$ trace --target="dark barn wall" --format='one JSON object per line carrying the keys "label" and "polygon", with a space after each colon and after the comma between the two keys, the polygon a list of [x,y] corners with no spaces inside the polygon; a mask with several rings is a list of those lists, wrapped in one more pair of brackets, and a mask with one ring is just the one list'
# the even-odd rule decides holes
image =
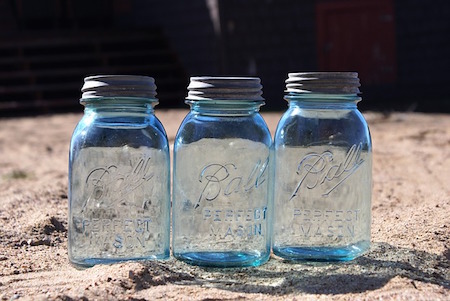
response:
{"label": "dark barn wall", "polygon": [[[300,71],[321,70],[318,61],[317,36],[318,36],[316,6],[325,3],[338,3],[349,6],[360,5],[365,1],[340,0],[322,1],[292,1],[288,0],[270,1],[249,0],[245,1],[233,0],[221,0],[220,5],[223,42],[225,62],[223,72],[229,74],[258,75],[263,79],[264,95],[267,100],[266,108],[281,109],[287,106],[281,101],[284,87],[283,82],[288,71]],[[449,84],[450,56],[450,2],[443,0],[431,2],[422,0],[400,1],[393,0],[395,48],[396,66],[391,67],[396,70],[395,81],[390,83],[374,83],[362,81],[363,101],[359,106],[364,109],[393,110],[450,111],[450,98],[443,88]],[[359,39],[356,32],[359,28],[355,30],[355,39]]]}
{"label": "dark barn wall", "polygon": [[[116,32],[137,32],[147,34],[158,33],[167,45],[163,47],[149,38],[144,48],[137,49],[120,42],[115,43],[122,50],[148,51],[148,55],[133,58],[133,62],[122,62],[128,67],[148,63],[149,69],[141,71],[174,83],[166,86],[167,100],[175,89],[178,94],[169,101],[161,101],[161,106],[185,106],[181,95],[185,95],[189,75],[226,75],[257,76],[261,77],[267,105],[262,109],[284,110],[287,105],[283,98],[284,82],[288,72],[303,71],[327,70],[323,63],[324,51],[331,35],[333,41],[348,47],[349,40],[358,53],[358,61],[350,56],[350,65],[346,70],[361,71],[363,98],[359,108],[385,110],[411,110],[441,112],[450,112],[450,100],[446,88],[450,82],[450,1],[400,0],[176,0],[167,1],[147,0],[99,0],[93,4],[87,0],[42,0],[37,6],[34,0],[0,1],[0,70],[0,86],[19,91],[19,87],[13,87],[11,81],[24,81],[20,84],[26,91],[34,80],[14,66],[14,78],[4,65],[19,64],[25,66],[23,59],[35,60],[36,53],[29,58],[22,56],[24,44],[45,35],[52,43],[75,36],[81,38],[85,33],[102,32],[110,35]],[[395,72],[391,77],[375,75],[368,66],[374,66],[373,61],[362,69],[364,61],[363,49],[368,56],[377,51],[376,45],[383,37],[376,22],[368,21],[378,17],[367,8],[382,3],[392,8],[389,17],[393,24],[382,29],[393,38],[393,47],[384,48],[393,59],[385,60],[383,68],[391,66]],[[164,48],[175,67],[174,72],[163,69],[165,61],[151,55],[155,50]],[[81,74],[74,74],[72,81],[78,83],[82,77],[84,65],[77,64]],[[153,64],[164,71],[165,79],[157,72],[151,71]],[[345,69],[347,63],[335,55],[334,60],[341,63],[339,68]],[[213,6],[218,7],[218,20],[214,20]],[[365,18],[370,28],[358,27]],[[355,27],[359,30],[348,34],[348,28]],[[343,26],[337,35],[336,24]],[[378,29],[376,39],[370,34]],[[40,39],[42,48],[46,47],[44,39]],[[47,76],[46,80],[53,85],[53,79]],[[161,85],[161,100],[165,86]],[[329,13],[335,6],[339,11]],[[46,93],[37,92],[43,99]],[[44,61],[39,64],[51,68]],[[330,47],[329,53],[338,54]],[[66,56],[63,49],[57,53]],[[328,26],[324,35],[323,24]],[[73,97],[72,93],[60,97]],[[15,46],[11,36],[18,41]],[[0,93],[0,101],[6,98]],[[89,56],[83,52],[80,56]],[[348,51],[343,57],[348,58]],[[94,51],[93,57],[99,53]]]}
{"label": "dark barn wall", "polygon": [[151,0],[134,0],[131,14],[117,18],[116,23],[125,26],[143,27],[148,26],[159,26],[164,30],[189,75],[216,75],[259,76],[262,80],[266,104],[263,109],[284,109],[287,105],[283,98],[284,82],[287,72],[300,70],[305,71],[317,70],[315,27],[315,0],[299,1],[285,0],[269,1],[247,0],[217,0],[220,17],[220,32],[215,32],[206,0],[183,1],[179,0],[166,2]]}
{"label": "dark barn wall", "polygon": [[218,50],[216,37],[208,8],[205,0],[191,0],[187,1],[179,0],[164,1],[152,0],[133,0],[133,12],[131,18],[128,19],[128,24],[140,28],[151,26],[161,27],[171,41],[172,46],[177,52],[188,73],[192,75],[207,74],[216,74],[218,71],[217,65],[218,61]]}
{"label": "dark barn wall", "polygon": [[[170,18],[170,12],[162,10],[163,15],[159,15],[156,3],[144,7],[145,11],[141,10],[142,4],[126,0],[99,0],[94,2],[87,0],[50,0],[36,1],[32,0],[0,1],[0,59],[0,116],[24,115],[83,110],[78,103],[83,77],[96,74],[134,74],[155,76],[158,88],[159,108],[185,107],[184,100],[188,77],[184,65],[180,62],[179,49],[175,52],[163,27],[167,22],[169,29],[177,26],[175,21]],[[175,34],[170,40],[181,40]],[[187,60],[187,64],[191,62],[196,60]],[[154,12],[155,17],[150,16]]]}
{"label": "dark barn wall", "polygon": [[396,95],[402,103],[406,98],[417,110],[432,111],[445,111],[450,112],[450,97],[446,89],[450,84],[450,1],[444,0],[429,1],[419,0],[395,1],[398,73],[397,91]]}
{"label": "dark barn wall", "polygon": [[[209,10],[205,0],[192,0],[188,1],[180,0],[163,1],[151,0],[125,0],[123,3],[124,7],[118,8],[119,12],[115,18],[115,27],[135,28],[140,30],[153,27],[160,28],[168,39],[171,49],[173,49],[184,68],[186,75],[183,87],[184,94],[169,107],[179,107],[186,108],[184,102],[184,98],[187,94],[186,89],[189,83],[189,76],[202,75],[214,75],[220,73],[218,66],[219,60],[219,52],[217,36],[215,33]],[[164,106],[163,101],[159,105]]]}
{"label": "dark barn wall", "polygon": [[236,0],[220,1],[221,22],[225,64],[222,69],[224,74],[260,76],[262,80],[264,96],[266,100],[266,106],[262,109],[284,109],[287,105],[283,99],[284,81],[288,72],[317,70],[314,8],[315,0],[299,1],[283,0],[271,1],[249,0],[244,1]]}

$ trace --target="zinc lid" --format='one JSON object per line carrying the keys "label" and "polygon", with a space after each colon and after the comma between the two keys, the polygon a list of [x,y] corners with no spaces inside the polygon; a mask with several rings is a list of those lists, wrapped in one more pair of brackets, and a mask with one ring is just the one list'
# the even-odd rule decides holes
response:
{"label": "zinc lid", "polygon": [[261,102],[265,100],[262,96],[262,87],[260,79],[256,77],[226,77],[204,76],[190,77],[190,83],[188,87],[188,94],[186,98],[188,100],[194,101],[209,100],[237,100]]}
{"label": "zinc lid", "polygon": [[300,73],[289,73],[286,81],[286,92],[301,93],[312,93],[335,94],[359,94],[360,83],[357,72],[304,72]]}
{"label": "zinc lid", "polygon": [[84,84],[81,90],[83,99],[103,97],[127,97],[150,98],[155,99],[156,95],[156,89],[157,89],[154,78],[146,76],[132,75],[96,75],[87,77],[84,80]]}

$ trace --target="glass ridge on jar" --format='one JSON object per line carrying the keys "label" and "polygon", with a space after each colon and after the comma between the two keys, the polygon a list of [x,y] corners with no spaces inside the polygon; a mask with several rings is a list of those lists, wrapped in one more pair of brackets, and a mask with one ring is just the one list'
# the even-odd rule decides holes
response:
{"label": "glass ridge on jar", "polygon": [[360,84],[357,73],[347,72],[314,72],[310,73],[290,73],[286,82],[287,92],[285,98],[289,103],[289,107],[280,120],[274,137],[274,211],[273,250],[274,254],[288,260],[342,261],[354,259],[369,249],[371,232],[372,150],[370,134],[366,121],[355,104],[362,99],[358,96]]}
{"label": "glass ridge on jar", "polygon": [[130,260],[164,259],[169,257],[170,237],[170,191],[169,150],[167,137],[164,128],[154,114],[154,107],[159,102],[156,98],[156,86],[153,78],[144,76],[118,75],[99,75],[85,78],[80,103],[85,106],[84,115],[76,127],[72,137],[69,158],[69,210],[68,247],[69,259],[73,264],[84,266]]}
{"label": "glass ridge on jar", "polygon": [[259,113],[260,106],[264,104],[259,78],[239,77],[192,77],[186,102],[192,108],[181,124],[175,139],[174,154],[172,218],[173,222],[173,253],[176,258],[195,265],[218,267],[230,267],[257,266],[267,261],[270,255],[270,236],[271,230],[269,192],[269,159],[272,140],[268,127]]}

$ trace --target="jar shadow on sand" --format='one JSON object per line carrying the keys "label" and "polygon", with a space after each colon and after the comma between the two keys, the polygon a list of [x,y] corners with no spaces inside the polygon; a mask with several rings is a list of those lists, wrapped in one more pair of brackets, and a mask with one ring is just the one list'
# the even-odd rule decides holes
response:
{"label": "jar shadow on sand", "polygon": [[[247,293],[252,292],[280,296],[293,293],[324,294],[331,295],[353,293],[360,293],[375,290],[384,286],[393,278],[399,276],[410,280],[412,286],[416,286],[416,282],[428,283],[438,285],[446,289],[450,289],[450,280],[448,274],[450,263],[448,256],[432,254],[427,252],[394,246],[383,242],[374,242],[369,252],[353,261],[335,263],[313,262],[295,262],[272,258],[267,264],[254,268],[236,268],[230,269],[208,268],[192,266],[173,259],[166,262],[148,262],[143,264],[143,269],[138,272],[129,272],[133,275],[127,279],[132,282],[135,289],[143,289],[153,286],[171,283],[186,286],[194,286],[211,287],[228,291]],[[161,283],[156,283],[153,279],[164,279]]]}

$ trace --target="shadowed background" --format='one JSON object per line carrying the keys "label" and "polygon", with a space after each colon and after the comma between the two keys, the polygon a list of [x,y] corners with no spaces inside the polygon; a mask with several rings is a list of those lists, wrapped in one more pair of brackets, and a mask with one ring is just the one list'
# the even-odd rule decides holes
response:
{"label": "shadowed background", "polygon": [[443,0],[429,2],[418,0],[403,1],[399,0],[200,0],[180,1],[130,0],[0,0],[0,116],[62,112],[79,112],[83,109],[78,103],[83,77],[96,74],[137,74],[153,76],[156,80],[161,108],[183,107],[189,75],[236,75],[261,77],[266,105],[263,110],[283,110],[287,107],[283,98],[284,82],[288,72],[303,71],[358,71],[362,83],[363,101],[359,104],[362,110],[442,112],[450,112],[450,98],[445,89],[449,82],[450,55],[450,2]]}

